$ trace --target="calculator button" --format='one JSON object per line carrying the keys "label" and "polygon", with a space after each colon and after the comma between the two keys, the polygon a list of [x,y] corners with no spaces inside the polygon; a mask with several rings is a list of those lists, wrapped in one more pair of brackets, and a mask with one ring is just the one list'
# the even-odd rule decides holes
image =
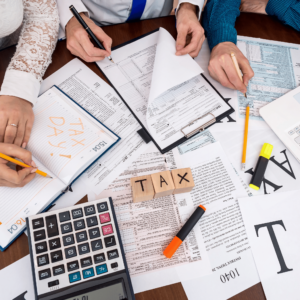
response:
{"label": "calculator button", "polygon": [[55,276],[65,273],[65,270],[64,265],[58,265],[60,266],[53,267],[53,276]]}
{"label": "calculator button", "polygon": [[59,213],[59,218],[61,223],[62,222],[69,221],[70,219],[70,215],[69,211],[67,211],[65,212]]}
{"label": "calculator button", "polygon": [[101,224],[110,222],[111,221],[110,216],[110,214],[109,213],[105,213],[100,215],[99,214],[100,222]]}
{"label": "calculator button", "polygon": [[94,274],[94,269],[92,268],[90,268],[82,271],[83,277],[84,279],[92,277],[96,274]]}
{"label": "calculator button", "polygon": [[74,227],[76,231],[79,230],[83,229],[85,228],[85,224],[83,218],[82,220],[74,221]]}
{"label": "calculator button", "polygon": [[74,239],[74,235],[72,234],[68,235],[62,237],[64,246],[67,246],[75,243]]}
{"label": "calculator button", "polygon": [[42,240],[46,238],[45,231],[46,230],[38,230],[40,231],[35,231],[34,234],[34,241],[38,241]]}
{"label": "calculator button", "polygon": [[59,285],[59,280],[55,280],[55,281],[48,282],[48,286],[49,288],[54,286]]}
{"label": "calculator button", "polygon": [[88,266],[92,265],[92,258],[90,257],[86,257],[88,258],[81,259],[81,267],[84,268]]}
{"label": "calculator button", "polygon": [[118,263],[116,262],[111,264],[111,268],[117,268],[118,267]]}
{"label": "calculator button", "polygon": [[102,229],[103,235],[113,234],[111,233],[113,233],[113,229],[111,224],[103,226],[102,225]]}
{"label": "calculator button", "polygon": [[100,213],[108,210],[108,207],[107,202],[103,202],[98,204],[97,203],[98,212]]}
{"label": "calculator button", "polygon": [[91,215],[96,213],[95,208],[95,206],[93,205],[85,207],[84,208],[85,214],[86,216]]}
{"label": "calculator button", "polygon": [[56,215],[51,215],[53,216],[48,216],[45,218],[46,222],[46,223],[48,238],[56,236],[59,234],[58,229],[57,220]]}
{"label": "calculator button", "polygon": [[92,227],[98,225],[97,217],[95,216],[91,217],[90,217],[86,219],[87,223],[87,225],[88,227]]}
{"label": "calculator button", "polygon": [[60,250],[58,251],[57,251],[50,253],[51,258],[51,262],[54,263],[58,262],[59,261],[63,260],[62,251]]}
{"label": "calculator button", "polygon": [[83,212],[81,208],[76,209],[72,210],[72,214],[74,220],[75,219],[83,217]]}
{"label": "calculator button", "polygon": [[70,283],[71,283],[81,280],[81,277],[80,272],[76,272],[76,273],[69,274],[69,279]]}
{"label": "calculator button", "polygon": [[99,254],[95,255],[94,256],[94,263],[97,264],[105,261],[106,260],[105,257],[104,253]]}
{"label": "calculator button", "polygon": [[83,243],[85,244],[78,245],[78,250],[80,255],[82,255],[90,252],[89,244],[87,243]]}
{"label": "calculator button", "polygon": [[116,241],[114,236],[112,236],[104,238],[105,245],[106,247],[110,247],[116,245]]}
{"label": "calculator button", "polygon": [[117,249],[113,250],[107,252],[108,258],[109,260],[114,259],[119,257],[119,254]]}
{"label": "calculator button", "polygon": [[44,227],[44,222],[43,218],[38,218],[40,219],[36,219],[32,220],[32,223],[33,229],[37,229],[43,227]]}
{"label": "calculator button", "polygon": [[79,269],[79,265],[78,261],[74,261],[69,263],[68,262],[67,267],[69,272]]}
{"label": "calculator button", "polygon": [[72,231],[72,224],[70,223],[65,223],[67,224],[62,224],[61,227],[62,234],[64,234]]}
{"label": "calculator button", "polygon": [[53,250],[61,247],[60,239],[58,238],[54,238],[56,239],[49,240],[49,246],[50,250]]}
{"label": "calculator button", "polygon": [[90,239],[94,239],[100,237],[100,232],[99,228],[93,228],[95,229],[91,229],[87,232],[89,232],[89,235]]}
{"label": "calculator button", "polygon": [[76,233],[76,237],[77,243],[80,243],[87,240],[88,239],[87,236],[87,232],[85,231],[80,232]]}
{"label": "calculator button", "polygon": [[67,248],[65,250],[65,255],[67,259],[73,257],[77,255],[76,249],[73,245],[73,247]]}
{"label": "calculator button", "polygon": [[97,251],[101,249],[103,249],[103,247],[101,239],[97,240],[91,242],[92,250],[93,251]]}
{"label": "calculator button", "polygon": [[46,270],[39,271],[39,279],[41,280],[51,277],[51,273],[50,269],[46,269]]}
{"label": "calculator button", "polygon": [[97,266],[96,267],[96,271],[97,275],[98,275],[108,272],[107,265],[105,264]]}
{"label": "calculator button", "polygon": [[42,266],[49,264],[49,258],[48,254],[45,254],[37,257],[37,262],[39,267]]}
{"label": "calculator button", "polygon": [[36,253],[39,254],[44,252],[47,251],[47,244],[46,242],[43,242],[39,243],[35,245],[36,249]]}

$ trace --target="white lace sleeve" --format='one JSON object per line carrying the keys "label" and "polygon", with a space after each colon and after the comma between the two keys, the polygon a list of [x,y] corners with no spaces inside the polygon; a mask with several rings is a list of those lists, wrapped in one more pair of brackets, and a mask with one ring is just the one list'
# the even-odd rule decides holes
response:
{"label": "white lace sleeve", "polygon": [[20,97],[33,103],[34,104],[38,95],[41,81],[44,74],[51,61],[51,57],[57,41],[59,25],[59,21],[56,0],[23,0],[24,12],[24,16],[23,25],[17,47],[16,51],[7,69],[1,91],[1,95],[8,95]]}

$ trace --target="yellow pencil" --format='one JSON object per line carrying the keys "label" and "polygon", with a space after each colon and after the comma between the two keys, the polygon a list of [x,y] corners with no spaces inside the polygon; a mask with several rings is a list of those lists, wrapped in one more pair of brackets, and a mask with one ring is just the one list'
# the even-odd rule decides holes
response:
{"label": "yellow pencil", "polygon": [[249,104],[246,109],[245,123],[244,136],[243,148],[242,159],[242,171],[245,171],[246,165],[246,160],[247,142],[248,133],[249,117],[250,109]]}
{"label": "yellow pencil", "polygon": [[[24,163],[10,157],[4,154],[0,153],[0,158],[4,159],[17,165],[24,167],[33,167],[31,166],[30,166]],[[53,178],[46,173],[42,171],[38,170],[37,170],[36,173],[44,177],[51,178]]]}
{"label": "yellow pencil", "polygon": [[[243,77],[242,79],[241,71],[240,71],[238,63],[234,53],[231,53],[231,57],[237,73],[241,81],[243,82]],[[246,99],[247,97],[246,92],[244,95]]]}

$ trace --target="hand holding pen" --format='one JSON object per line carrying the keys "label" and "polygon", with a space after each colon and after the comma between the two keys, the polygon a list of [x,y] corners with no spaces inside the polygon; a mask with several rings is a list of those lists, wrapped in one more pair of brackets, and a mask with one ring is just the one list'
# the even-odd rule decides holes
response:
{"label": "hand holding pen", "polygon": [[[89,18],[82,14],[75,13],[74,17],[70,19],[66,26],[66,30],[67,46],[68,50],[74,55],[79,57],[83,60],[87,62],[93,62],[102,60],[111,55],[111,51],[112,39],[98,26]],[[73,15],[76,10],[73,5],[71,6]],[[92,38],[97,46],[95,47],[91,41]],[[78,16],[83,22],[82,24],[78,19]],[[93,35],[93,37],[89,35],[90,31]],[[87,26],[83,27],[83,23]],[[86,30],[87,27],[90,30]],[[102,46],[101,41],[103,44]]]}

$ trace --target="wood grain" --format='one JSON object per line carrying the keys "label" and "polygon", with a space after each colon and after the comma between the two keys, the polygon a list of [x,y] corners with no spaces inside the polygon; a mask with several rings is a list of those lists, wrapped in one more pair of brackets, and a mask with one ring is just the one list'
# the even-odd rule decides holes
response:
{"label": "wood grain", "polygon": [[[275,18],[268,16],[249,13],[241,13],[241,16],[237,19],[236,28],[239,35],[268,39],[300,44],[300,33],[289,27],[283,25]],[[167,30],[176,38],[175,18],[172,16],[167,17],[141,21],[104,27],[104,31],[113,38],[113,47],[163,26]],[[187,300],[186,296],[181,283],[175,284],[137,294],[136,295],[136,300]],[[0,270],[7,266],[28,254],[28,244],[26,235],[22,234],[6,251],[0,253]],[[44,78],[46,78],[74,58],[66,48],[66,41],[58,42],[53,58],[53,61],[47,70]],[[231,300],[266,300],[261,283],[256,285],[231,298]],[[2,83],[6,69],[15,51],[15,45],[0,51],[0,82]],[[94,63],[84,63],[104,80],[106,80]],[[84,197],[79,203],[86,202],[88,198]],[[201,299],[201,294],[198,298]],[[31,276],[29,272],[28,276]]]}

